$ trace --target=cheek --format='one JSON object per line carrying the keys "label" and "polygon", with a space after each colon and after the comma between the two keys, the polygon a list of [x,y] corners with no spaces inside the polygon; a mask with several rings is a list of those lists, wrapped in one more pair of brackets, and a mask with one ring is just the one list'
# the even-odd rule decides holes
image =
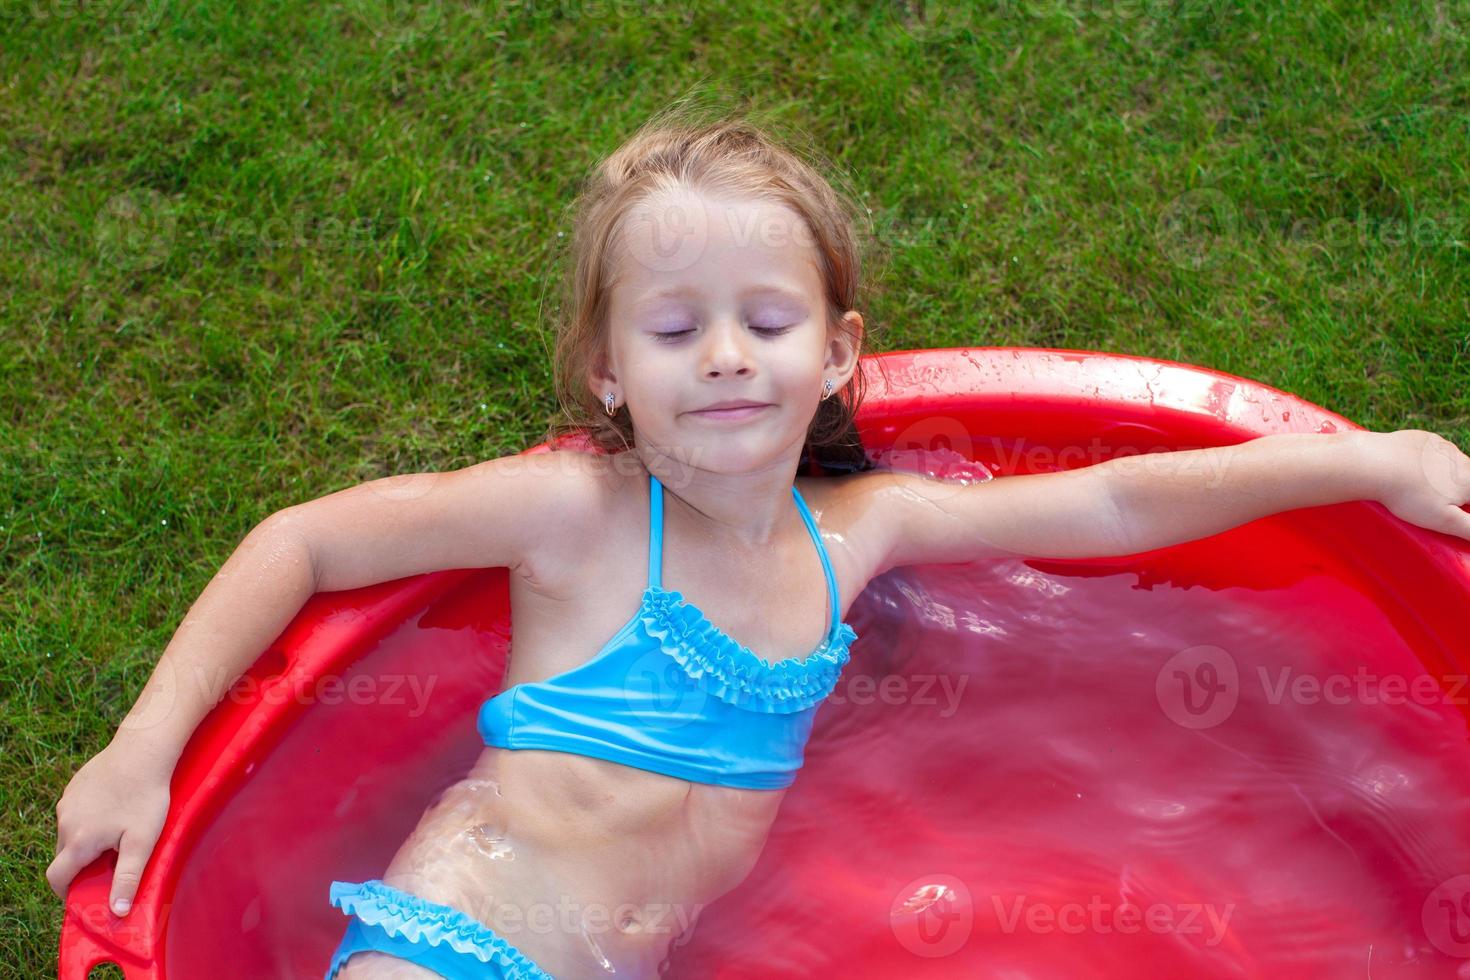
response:
{"label": "cheek", "polygon": [[808,389],[815,391],[820,387],[822,363],[820,358],[812,357],[808,351],[792,351],[793,356],[772,368],[781,387],[788,392],[800,393]]}

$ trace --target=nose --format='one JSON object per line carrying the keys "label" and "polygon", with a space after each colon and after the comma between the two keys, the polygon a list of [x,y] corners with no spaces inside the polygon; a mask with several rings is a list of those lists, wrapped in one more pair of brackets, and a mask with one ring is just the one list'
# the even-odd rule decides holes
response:
{"label": "nose", "polygon": [[747,345],[750,339],[738,323],[724,322],[712,324],[706,335],[707,339],[704,354],[704,370],[706,374],[717,376],[724,375],[748,375],[754,368]]}

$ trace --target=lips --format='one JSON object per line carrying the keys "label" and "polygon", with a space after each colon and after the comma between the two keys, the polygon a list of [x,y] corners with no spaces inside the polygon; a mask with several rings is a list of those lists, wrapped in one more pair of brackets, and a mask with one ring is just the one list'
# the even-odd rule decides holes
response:
{"label": "lips", "polygon": [[730,408],[698,410],[688,413],[699,418],[714,420],[736,420],[748,418],[757,415],[772,406],[765,404],[746,405]]}
{"label": "lips", "polygon": [[766,403],[759,403],[751,400],[739,399],[718,402],[696,411],[698,412],[733,409],[749,407],[763,407]]}

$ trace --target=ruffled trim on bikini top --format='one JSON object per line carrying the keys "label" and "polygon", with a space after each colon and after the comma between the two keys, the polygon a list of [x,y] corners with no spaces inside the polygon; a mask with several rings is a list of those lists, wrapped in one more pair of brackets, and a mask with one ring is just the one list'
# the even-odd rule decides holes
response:
{"label": "ruffled trim on bikini top", "polygon": [[702,689],[723,701],[759,713],[791,714],[816,704],[830,694],[850,656],[848,648],[858,635],[847,623],[840,623],[835,637],[805,659],[790,658],[772,663],[734,640],[709,621],[698,608],[686,602],[680,592],[650,585],[645,591],[640,619],[646,632],[661,641],[664,649]]}
{"label": "ruffled trim on bikini top", "polygon": [[458,952],[469,954],[486,963],[493,961],[503,967],[513,967],[525,972],[517,975],[540,980],[555,980],[547,973],[490,929],[462,912],[450,910],[413,895],[392,890],[378,878],[359,883],[332,882],[329,891],[330,903],[369,925],[381,926],[390,936],[401,936],[415,943],[425,941],[432,946],[447,945]]}

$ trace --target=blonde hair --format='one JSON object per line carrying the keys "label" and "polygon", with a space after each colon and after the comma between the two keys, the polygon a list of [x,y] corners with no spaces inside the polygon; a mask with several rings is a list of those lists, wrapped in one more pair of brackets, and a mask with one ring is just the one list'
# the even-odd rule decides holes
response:
{"label": "blonde hair", "polygon": [[[820,163],[810,164],[794,147],[799,143],[789,137],[778,139],[747,116],[679,100],[646,121],[627,141],[596,165],[571,206],[573,231],[563,277],[553,356],[554,385],[562,415],[546,430],[549,442],[578,435],[606,452],[617,453],[635,445],[632,421],[625,405],[609,417],[586,384],[590,369],[607,352],[609,296],[618,253],[616,238],[627,213],[651,196],[674,188],[774,202],[791,210],[805,223],[815,244],[817,268],[823,283],[829,324],[863,348],[869,338],[861,338],[841,314],[858,306],[865,239],[860,241],[860,209],[852,197],[837,193],[819,169],[834,170],[817,153],[806,151]],[[808,429],[803,459],[808,468],[871,469],[853,421],[866,389],[862,370],[857,370],[848,383],[821,402]]]}

